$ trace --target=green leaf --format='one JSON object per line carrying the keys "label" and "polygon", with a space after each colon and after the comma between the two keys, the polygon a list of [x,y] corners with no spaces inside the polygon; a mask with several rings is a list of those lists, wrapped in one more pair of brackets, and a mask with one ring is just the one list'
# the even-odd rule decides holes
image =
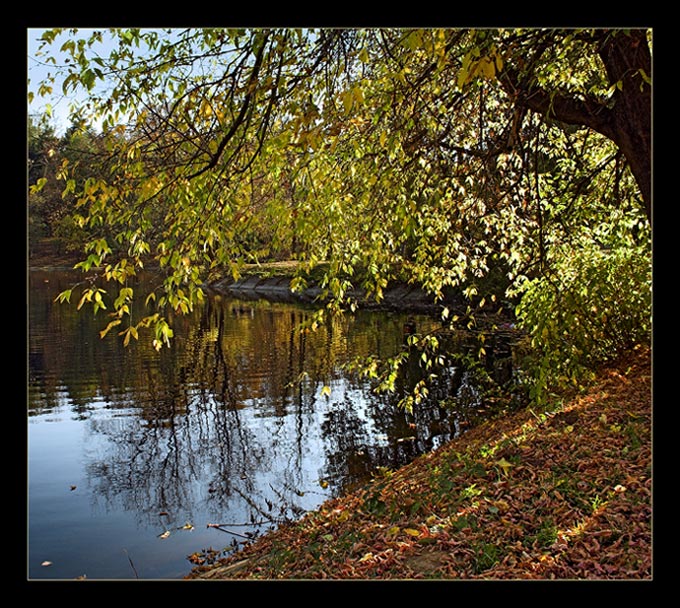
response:
{"label": "green leaf", "polygon": [[55,302],[63,303],[65,301],[70,304],[70,298],[72,293],[72,289],[68,289],[58,294],[54,301]]}
{"label": "green leaf", "polygon": [[69,88],[73,90],[76,86],[78,82],[78,78],[75,73],[71,73],[68,77],[66,77],[62,85],[62,91],[65,96],[69,94]]}
{"label": "green leaf", "polygon": [[35,184],[30,187],[30,192],[32,193],[36,193],[40,191],[44,187],[47,182],[47,179],[43,177],[38,179]]}
{"label": "green leaf", "polygon": [[354,96],[352,90],[347,90],[342,93],[342,99],[343,107],[345,115],[348,115],[351,111],[354,100]]}
{"label": "green leaf", "polygon": [[85,87],[89,90],[93,88],[96,76],[92,69],[86,68],[80,75],[80,80]]}
{"label": "green leaf", "polygon": [[503,473],[507,476],[509,470],[513,465],[509,462],[503,457],[495,463],[498,467],[502,469]]}

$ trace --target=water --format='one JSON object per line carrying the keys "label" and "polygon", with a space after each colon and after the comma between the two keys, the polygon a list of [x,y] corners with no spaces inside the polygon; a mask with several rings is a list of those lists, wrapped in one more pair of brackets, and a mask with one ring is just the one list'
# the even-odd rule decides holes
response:
{"label": "water", "polygon": [[[174,319],[176,336],[171,348],[158,353],[144,340],[124,348],[114,332],[102,341],[96,333],[107,324],[106,313],[76,312],[74,306],[53,304],[55,295],[81,277],[65,271],[31,270],[29,278],[28,493],[28,577],[32,579],[177,579],[194,567],[188,556],[210,549],[221,551],[318,506],[322,501],[369,479],[378,466],[397,467],[456,435],[456,421],[449,412],[435,405],[419,408],[412,416],[394,407],[398,396],[374,395],[369,385],[341,368],[353,357],[372,353],[387,357],[401,348],[406,315],[384,312],[362,312],[354,318],[339,319],[312,334],[296,330],[310,310],[294,304],[241,301],[213,294],[191,317]],[[415,321],[424,329],[430,321],[420,316]]]}

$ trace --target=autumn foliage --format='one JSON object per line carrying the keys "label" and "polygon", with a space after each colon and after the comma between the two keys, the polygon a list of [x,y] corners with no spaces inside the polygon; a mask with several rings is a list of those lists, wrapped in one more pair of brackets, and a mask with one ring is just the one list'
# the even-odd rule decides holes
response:
{"label": "autumn foliage", "polygon": [[569,399],[546,414],[528,410],[480,424],[452,442],[398,470],[382,473],[366,486],[346,496],[326,502],[317,511],[260,538],[230,558],[196,568],[189,578],[317,579],[651,579],[651,353],[641,347],[602,371],[597,382],[585,393]]}

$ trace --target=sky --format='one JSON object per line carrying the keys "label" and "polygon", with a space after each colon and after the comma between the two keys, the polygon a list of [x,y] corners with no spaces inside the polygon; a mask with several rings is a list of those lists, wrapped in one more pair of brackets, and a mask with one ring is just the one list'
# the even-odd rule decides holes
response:
{"label": "sky", "polygon": [[40,47],[40,38],[46,30],[42,28],[28,28],[27,33],[27,68],[28,90],[34,93],[33,102],[28,104],[28,113],[42,114],[49,103],[52,108],[52,123],[58,136],[63,134],[70,124],[69,113],[69,107],[75,102],[85,101],[87,93],[79,89],[76,93],[70,92],[69,97],[63,94],[62,80],[56,79],[53,85],[53,94],[49,97],[39,97],[37,93],[40,83],[50,74],[57,76],[55,65],[45,63],[45,51],[55,58],[57,65],[64,65],[64,61],[70,54],[60,52],[61,47],[72,37],[76,39],[87,39],[96,31],[104,32],[103,41],[99,43],[93,44],[88,51],[89,56],[96,54],[107,57],[114,48],[118,46],[118,41],[107,37],[106,32],[107,28],[78,28],[77,34],[71,34],[70,27],[57,36],[50,46],[43,49],[43,56],[35,55]]}
{"label": "sky", "polygon": [[[53,94],[50,98],[39,97],[37,93],[39,83],[51,73],[55,73],[55,66],[44,64],[44,57],[37,57],[36,52],[39,47],[39,40],[45,29],[29,28],[27,32],[27,49],[28,53],[27,68],[28,90],[34,92],[34,101],[28,104],[28,114],[39,114],[44,112],[47,104],[51,104],[53,116],[52,122],[58,135],[63,134],[70,124],[69,115],[69,107],[72,102],[84,99],[84,93],[67,97],[63,95],[61,82],[55,81],[53,88]],[[57,64],[67,56],[59,51],[60,47],[69,39],[69,33],[67,32],[56,38],[51,47],[51,52],[57,60]],[[95,29],[90,28],[79,30],[78,37],[89,36]]]}
{"label": "sky", "polygon": [[[27,28],[27,77],[29,81],[28,90],[34,93],[33,102],[28,105],[28,112],[39,114],[43,113],[47,105],[51,105],[53,117],[52,122],[58,135],[63,134],[70,124],[69,113],[69,107],[74,102],[83,101],[86,97],[86,93],[80,90],[75,94],[71,93],[68,97],[64,96],[61,81],[55,80],[53,87],[53,93],[50,98],[39,97],[37,93],[39,85],[50,73],[56,76],[56,69],[54,65],[45,63],[45,55],[37,56],[36,53],[40,47],[40,39],[46,28]],[[89,38],[93,32],[98,31],[104,32],[103,41],[91,46],[88,51],[88,55],[97,54],[107,58],[113,49],[118,46],[118,41],[107,37],[106,32],[107,28],[78,28],[77,34],[71,34],[70,28],[66,28],[64,32],[57,36],[50,46],[43,50],[44,54],[46,50],[56,59],[57,65],[63,65],[64,61],[69,55],[60,51],[61,47],[71,36],[75,39]],[[139,46],[139,53],[143,55],[143,46]]]}

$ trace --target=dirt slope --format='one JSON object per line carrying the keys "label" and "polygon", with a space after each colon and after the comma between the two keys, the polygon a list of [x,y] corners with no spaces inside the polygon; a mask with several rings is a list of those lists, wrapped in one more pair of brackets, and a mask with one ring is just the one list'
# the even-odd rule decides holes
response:
{"label": "dirt slope", "polygon": [[525,411],[484,423],[437,450],[396,471],[384,474],[354,493],[324,503],[317,511],[262,537],[228,559],[196,568],[187,578],[215,580],[239,578],[274,579],[652,579],[651,522],[652,465],[651,460],[651,352],[642,347],[603,372],[587,393],[570,399],[548,414]]}

